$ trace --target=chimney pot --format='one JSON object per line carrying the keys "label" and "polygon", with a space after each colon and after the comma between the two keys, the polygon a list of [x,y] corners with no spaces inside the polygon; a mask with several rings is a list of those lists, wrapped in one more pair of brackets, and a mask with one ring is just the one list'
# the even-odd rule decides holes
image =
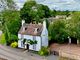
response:
{"label": "chimney pot", "polygon": [[25,20],[22,20],[22,27],[25,22]]}

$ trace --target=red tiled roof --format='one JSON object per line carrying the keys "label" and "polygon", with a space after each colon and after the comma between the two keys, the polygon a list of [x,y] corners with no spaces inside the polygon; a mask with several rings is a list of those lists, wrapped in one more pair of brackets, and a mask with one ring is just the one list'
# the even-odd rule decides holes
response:
{"label": "red tiled roof", "polygon": [[[24,24],[21,28],[18,33],[20,34],[27,35],[33,35],[40,36],[42,32],[43,26],[42,24]],[[38,29],[36,34],[35,32],[36,27],[37,28]]]}

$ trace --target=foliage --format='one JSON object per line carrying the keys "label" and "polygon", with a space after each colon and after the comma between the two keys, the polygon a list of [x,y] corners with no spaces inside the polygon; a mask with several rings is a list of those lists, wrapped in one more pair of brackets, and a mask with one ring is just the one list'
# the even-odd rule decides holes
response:
{"label": "foliage", "polygon": [[79,35],[80,37],[80,12],[74,12],[72,15],[72,19],[70,20],[68,20],[67,27],[69,33],[68,34],[72,37],[79,39],[80,39]]}
{"label": "foliage", "polygon": [[13,34],[17,35],[18,30],[19,31],[20,26],[20,22],[19,18],[20,20],[19,13],[18,11],[5,10],[7,11],[3,11],[2,14],[2,19],[3,21],[2,22],[5,29],[4,23],[7,27],[7,28],[11,34]]}
{"label": "foliage", "polygon": [[34,1],[27,1],[24,5],[20,12],[21,19],[27,20],[26,21],[26,23],[34,22],[32,21],[40,22],[40,18],[41,19],[45,17],[46,18],[50,17],[50,11],[48,7],[44,5],[40,4],[38,4]]}
{"label": "foliage", "polygon": [[13,42],[13,44],[12,42],[10,46],[14,48],[15,48],[19,45],[18,44],[17,42]]}
{"label": "foliage", "polygon": [[49,35],[51,38],[51,40],[56,40],[56,42],[60,43],[64,43],[65,39],[69,36],[68,35],[66,31],[65,24],[65,20],[56,20],[58,21],[54,21],[53,24],[52,23],[49,27]]}
{"label": "foliage", "polygon": [[49,30],[49,36],[51,39],[49,40],[54,40],[58,42],[59,43],[64,43],[68,36],[70,37],[77,38],[79,41],[80,39],[80,12],[72,12],[71,14],[71,18],[73,19],[65,20],[67,19],[63,20],[58,20],[54,21],[51,25],[50,23]]}
{"label": "foliage", "polygon": [[47,56],[49,53],[48,48],[46,47],[42,47],[40,51],[39,52],[38,51],[39,55],[43,56]]}
{"label": "foliage", "polygon": [[3,33],[0,37],[0,44],[6,44],[6,42],[4,34]]}
{"label": "foliage", "polygon": [[1,17],[2,29],[3,33],[4,31],[6,41],[8,45],[12,43],[15,39],[15,41],[19,40],[17,38],[16,40],[14,35],[18,36],[17,35],[21,25],[20,24],[21,20],[20,19],[19,12],[15,10],[16,11],[6,10],[4,11],[3,11],[1,16],[2,18]]}
{"label": "foliage", "polygon": [[23,42],[24,45],[27,40],[25,39],[24,39]]}
{"label": "foliage", "polygon": [[46,21],[46,26],[48,30],[50,23],[48,20],[48,19],[44,20]]}
{"label": "foliage", "polygon": [[35,40],[31,41],[33,40],[28,40],[28,42],[30,45],[37,44],[37,41]]}
{"label": "foliage", "polygon": [[37,44],[37,41],[36,40],[32,40],[28,39],[30,40],[24,39],[23,42],[23,44],[26,42],[31,45],[36,44]]}
{"label": "foliage", "polygon": [[13,35],[11,34],[9,39],[7,41],[6,39],[7,45],[10,45],[11,43],[16,41],[17,42],[18,41],[18,37],[15,35]]}
{"label": "foliage", "polygon": [[54,10],[52,11],[51,12],[51,16],[55,16],[54,17],[58,15],[64,15],[68,17],[69,16],[71,11],[65,10],[67,11],[58,11]]}

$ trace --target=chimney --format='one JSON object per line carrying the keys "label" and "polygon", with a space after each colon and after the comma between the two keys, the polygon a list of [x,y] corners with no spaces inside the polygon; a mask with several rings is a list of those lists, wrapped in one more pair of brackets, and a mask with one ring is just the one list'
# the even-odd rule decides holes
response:
{"label": "chimney", "polygon": [[25,30],[25,27],[22,27],[22,32],[26,31]]}
{"label": "chimney", "polygon": [[44,19],[43,24],[43,28],[47,29],[46,28],[46,21]]}
{"label": "chimney", "polygon": [[22,27],[25,22],[25,20],[22,20]]}

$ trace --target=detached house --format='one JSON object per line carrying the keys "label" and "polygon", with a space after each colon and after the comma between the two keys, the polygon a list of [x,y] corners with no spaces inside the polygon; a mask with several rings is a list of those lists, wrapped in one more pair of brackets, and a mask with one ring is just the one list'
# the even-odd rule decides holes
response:
{"label": "detached house", "polygon": [[26,24],[25,21],[22,20],[22,24],[21,28],[18,33],[18,39],[19,37],[18,46],[20,48],[25,48],[23,42],[24,39],[29,40],[29,39],[33,41],[36,40],[37,42],[37,44],[30,45],[29,43],[29,48],[30,50],[39,51],[40,50],[42,46],[47,47],[48,45],[48,31],[46,27],[46,23],[47,22],[43,21],[43,24],[38,23],[40,24],[33,24],[29,23],[31,24]]}

